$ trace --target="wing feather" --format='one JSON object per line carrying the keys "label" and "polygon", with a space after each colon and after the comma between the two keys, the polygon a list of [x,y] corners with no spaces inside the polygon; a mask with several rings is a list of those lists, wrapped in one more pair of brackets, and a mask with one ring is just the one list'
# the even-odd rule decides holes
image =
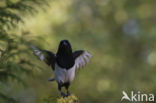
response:
{"label": "wing feather", "polygon": [[80,68],[84,68],[87,63],[89,63],[90,59],[91,59],[92,55],[86,51],[80,50],[79,51],[75,51],[73,54],[73,58],[75,59],[75,68],[79,69]]}
{"label": "wing feather", "polygon": [[56,59],[56,55],[55,54],[51,52],[46,50],[42,50],[38,48],[33,45],[30,45],[31,49],[33,50],[34,54],[35,55],[42,61],[43,61],[50,66],[52,66],[53,70],[54,68]]}

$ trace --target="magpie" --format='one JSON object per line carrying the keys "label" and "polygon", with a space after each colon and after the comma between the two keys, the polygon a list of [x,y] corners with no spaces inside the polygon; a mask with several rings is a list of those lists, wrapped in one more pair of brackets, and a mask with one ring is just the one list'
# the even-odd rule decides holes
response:
{"label": "magpie", "polygon": [[[89,63],[90,60],[92,56],[91,54],[84,50],[77,50],[73,52],[72,53],[72,48],[70,42],[67,40],[62,40],[59,45],[57,53],[55,55],[53,52],[45,50],[42,50],[38,48],[33,45],[30,46],[34,53],[40,60],[45,62],[47,65],[51,66],[52,70],[53,70],[54,78],[49,79],[49,81],[56,81],[58,84],[58,89],[60,93],[63,97],[71,95],[68,89],[75,76],[75,70],[76,70],[80,68],[84,68],[87,63]],[[62,92],[61,89],[63,87],[65,87],[66,91],[66,93]]]}

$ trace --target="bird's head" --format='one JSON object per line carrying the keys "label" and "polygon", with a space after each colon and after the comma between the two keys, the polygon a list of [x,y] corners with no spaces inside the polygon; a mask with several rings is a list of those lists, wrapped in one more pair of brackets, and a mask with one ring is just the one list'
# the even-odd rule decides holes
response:
{"label": "bird's head", "polygon": [[65,55],[70,54],[72,53],[72,50],[70,42],[67,40],[64,40],[60,41],[60,43],[58,49],[58,53],[61,54],[67,54]]}

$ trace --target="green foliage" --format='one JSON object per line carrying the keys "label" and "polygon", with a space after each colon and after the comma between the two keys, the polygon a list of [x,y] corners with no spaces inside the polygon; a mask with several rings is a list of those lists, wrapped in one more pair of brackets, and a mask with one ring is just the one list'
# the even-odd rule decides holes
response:
{"label": "green foliage", "polygon": [[78,100],[78,96],[77,98],[76,96],[72,94],[73,95],[71,95],[67,97],[62,97],[58,98],[60,97],[55,98],[51,96],[45,99],[44,98],[44,103],[80,103],[79,98]]}
{"label": "green foliage", "polygon": [[[11,32],[11,29],[15,28],[19,22],[23,22],[23,19],[24,13],[32,13],[36,11],[35,5],[43,5],[42,3],[46,4],[47,1],[45,0],[15,0],[17,1],[11,0],[3,0],[1,1],[0,2],[0,83],[1,85],[5,85],[9,82],[8,81],[14,82],[13,81],[21,82],[19,83],[25,84],[25,83],[22,78],[22,74],[26,73],[27,74],[31,73],[31,68],[34,67],[34,66],[28,58],[29,56],[30,58],[30,53],[26,45],[27,45],[27,41],[25,38],[25,33],[24,32],[20,34],[16,32]],[[2,99],[7,102],[7,101],[10,103],[15,103],[16,101],[14,99],[10,98],[6,92],[3,93],[3,92],[5,88],[1,88],[0,93],[0,100]]]}
{"label": "green foliage", "polygon": [[62,97],[58,99],[57,98],[57,103],[79,103],[79,99],[74,95],[73,94],[69,96],[64,98]]}

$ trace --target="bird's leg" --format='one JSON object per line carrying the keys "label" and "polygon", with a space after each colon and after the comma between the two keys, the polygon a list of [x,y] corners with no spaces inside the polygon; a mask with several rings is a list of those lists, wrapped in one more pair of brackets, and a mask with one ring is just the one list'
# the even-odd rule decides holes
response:
{"label": "bird's leg", "polygon": [[69,89],[68,91],[70,84],[69,82],[68,82],[64,84],[67,91],[66,94],[66,96],[69,96],[70,94]]}
{"label": "bird's leg", "polygon": [[61,87],[62,89],[62,83],[58,83],[58,90],[59,90],[62,97],[65,97],[66,95],[67,94],[63,93]]}

